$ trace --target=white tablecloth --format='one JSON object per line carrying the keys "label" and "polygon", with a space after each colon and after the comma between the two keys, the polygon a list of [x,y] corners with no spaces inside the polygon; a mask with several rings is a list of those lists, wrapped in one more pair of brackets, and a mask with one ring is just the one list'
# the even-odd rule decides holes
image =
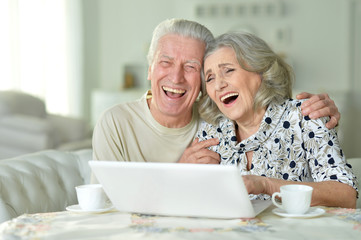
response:
{"label": "white tablecloth", "polygon": [[146,215],[121,213],[117,211],[98,214],[62,212],[31,214],[26,214],[1,224],[0,229],[0,239],[108,239],[153,239],[157,240],[168,239],[174,240],[181,239],[205,239],[210,240],[215,239],[219,240],[228,239],[290,239],[294,240],[301,239],[325,239],[329,240],[334,239],[361,239],[361,209],[324,208],[327,212],[321,216],[313,218],[286,218],[278,216],[271,212],[272,206],[255,218],[249,219],[236,219],[230,220],[195,218],[155,216]]}

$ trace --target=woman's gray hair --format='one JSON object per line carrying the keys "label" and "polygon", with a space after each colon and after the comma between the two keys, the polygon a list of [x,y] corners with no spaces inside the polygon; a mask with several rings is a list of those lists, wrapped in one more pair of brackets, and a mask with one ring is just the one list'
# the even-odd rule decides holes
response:
{"label": "woman's gray hair", "polygon": [[152,39],[147,56],[148,64],[152,65],[156,49],[157,49],[159,40],[164,36],[170,34],[175,34],[200,40],[204,42],[207,48],[208,44],[214,40],[213,34],[204,26],[196,22],[188,20],[182,19],[169,19],[162,22],[157,26],[153,32],[153,36]]}
{"label": "woman's gray hair", "polygon": [[[244,70],[260,74],[262,81],[254,100],[254,109],[266,107],[272,102],[276,102],[280,103],[292,97],[292,86],[294,79],[294,74],[292,69],[280,56],[273,52],[266,42],[253,34],[242,32],[230,32],[217,37],[212,43],[207,46],[204,60],[209,56],[219,49],[224,47],[228,47],[234,50],[238,62]],[[203,95],[200,100],[199,109],[200,116],[206,121],[213,124],[217,124],[224,116],[220,111],[215,103],[211,100],[206,91],[205,81],[202,79],[202,89]]]}

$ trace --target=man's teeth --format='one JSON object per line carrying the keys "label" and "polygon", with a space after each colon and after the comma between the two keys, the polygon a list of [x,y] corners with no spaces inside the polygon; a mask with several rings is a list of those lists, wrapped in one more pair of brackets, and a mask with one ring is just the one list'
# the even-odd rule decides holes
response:
{"label": "man's teeth", "polygon": [[176,89],[165,87],[163,87],[163,90],[169,92],[180,94],[186,93],[185,92],[185,90],[181,89]]}
{"label": "man's teeth", "polygon": [[238,93],[232,93],[228,94],[222,97],[221,100],[223,103],[227,98],[231,97],[236,96],[238,96]]}

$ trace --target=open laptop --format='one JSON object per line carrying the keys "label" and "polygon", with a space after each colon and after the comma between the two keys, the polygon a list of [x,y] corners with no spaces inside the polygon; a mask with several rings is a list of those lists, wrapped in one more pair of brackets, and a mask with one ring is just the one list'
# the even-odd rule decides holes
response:
{"label": "open laptop", "polygon": [[250,218],[254,217],[270,205],[271,201],[263,201],[251,202],[242,178],[237,167],[233,166],[206,164],[163,163],[96,161],[90,161],[89,164],[99,183],[103,186],[105,192],[117,210],[125,212],[160,215],[194,217],[221,218],[229,219],[236,218]]}

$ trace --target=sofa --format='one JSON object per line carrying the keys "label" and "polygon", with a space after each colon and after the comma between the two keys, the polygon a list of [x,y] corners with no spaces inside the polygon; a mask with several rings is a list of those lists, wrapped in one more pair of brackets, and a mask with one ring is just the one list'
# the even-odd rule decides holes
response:
{"label": "sofa", "polygon": [[11,159],[0,160],[0,223],[26,213],[36,213],[45,212],[64,211],[67,206],[77,204],[77,200],[75,186],[89,183],[91,172],[88,162],[92,157],[92,149],[83,149],[78,151],[46,150],[23,155]]}
{"label": "sofa", "polygon": [[0,159],[4,159],[42,150],[49,149],[74,150],[86,148],[91,148],[91,137],[92,133],[90,125],[84,119],[47,113],[46,104],[42,99],[23,92],[13,91],[0,91]]}

